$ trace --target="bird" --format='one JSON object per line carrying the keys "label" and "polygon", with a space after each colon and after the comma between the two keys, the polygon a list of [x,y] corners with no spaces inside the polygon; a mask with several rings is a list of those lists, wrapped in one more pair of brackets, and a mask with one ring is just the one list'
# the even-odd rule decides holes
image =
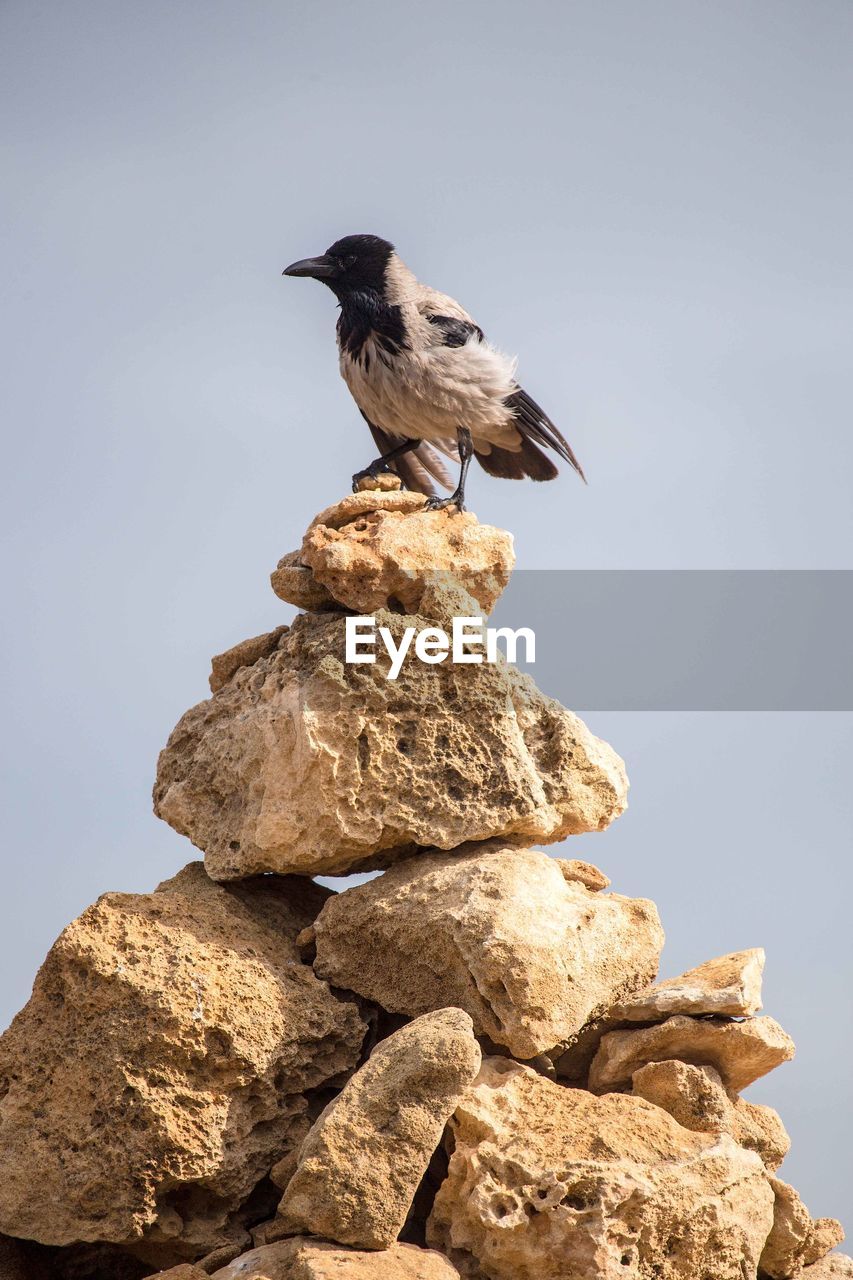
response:
{"label": "bird", "polygon": [[[489,475],[509,479],[553,480],[559,470],[544,450],[554,451],[587,483],[582,467],[560,430],[516,380],[516,362],[487,341],[482,329],[456,300],[421,283],[399,256],[393,244],[377,235],[359,234],[340,238],[319,256],[295,261],[283,270],[283,276],[314,278],[328,287],[338,300],[337,339],[340,371],[375,441],[380,456],[352,477],[354,491],[365,477],[376,478],[382,471],[395,471],[405,487],[425,494],[429,510],[452,506],[464,512],[467,474],[472,455]],[[433,485],[454,488],[443,457],[460,463],[459,481],[449,497],[438,496]]]}

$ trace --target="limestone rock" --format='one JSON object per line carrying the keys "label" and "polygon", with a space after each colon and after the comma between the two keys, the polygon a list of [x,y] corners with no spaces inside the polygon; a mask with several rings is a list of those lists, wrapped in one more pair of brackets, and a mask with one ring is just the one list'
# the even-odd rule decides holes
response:
{"label": "limestone rock", "polygon": [[159,1272],[151,1280],[209,1280],[210,1273],[193,1264],[183,1263],[164,1271]]}
{"label": "limestone rock", "polygon": [[794,1057],[794,1043],[774,1019],[762,1016],[740,1022],[705,1020],[678,1015],[651,1027],[610,1032],[604,1035],[590,1068],[589,1088],[598,1093],[626,1087],[637,1070],[648,1063],[672,1059],[716,1067],[727,1089],[738,1092],[782,1063]]}
{"label": "limestone rock", "polygon": [[823,1258],[845,1240],[845,1231],[838,1220],[824,1217],[812,1221],[810,1232],[801,1261],[803,1266],[807,1267]]}
{"label": "limestone rock", "polygon": [[0,1230],[58,1246],[81,1240],[122,1243],[156,1267],[189,1260],[243,1236],[240,1208],[258,1182],[304,1133],[305,1091],[343,1080],[357,1064],[366,1027],[354,1005],[336,996],[298,959],[293,938],[312,918],[329,892],[301,878],[246,883],[227,889],[213,883],[196,862],[150,895],[107,894],[66,928],[46,958],[29,1001],[0,1042]]}
{"label": "limestone rock", "polygon": [[315,971],[334,986],[352,990],[394,1013],[415,1015],[454,1004],[470,1013],[476,1032],[521,1058],[532,1058],[579,1029],[595,1011],[654,977],[664,938],[655,906],[649,901],[590,891],[580,882],[563,878],[561,862],[535,850],[512,848],[493,842],[466,846],[449,853],[430,853],[398,864],[382,876],[329,898],[314,925]]}
{"label": "limestone rock", "polygon": [[211,673],[209,680],[211,691],[215,693],[227,683],[240,668],[253,666],[261,657],[266,657],[275,650],[281,638],[289,629],[285,626],[280,626],[272,631],[244,641],[221,654],[214,656],[211,661]]}
{"label": "limestone rock", "polygon": [[[508,837],[519,843],[549,843],[573,833],[603,829],[625,808],[627,785],[622,761],[574,715],[538,691],[532,680],[506,664],[404,664],[398,679],[386,680],[387,658],[372,665],[344,663],[344,618],[328,614],[299,616],[271,655],[240,671],[209,700],[186,712],[159,759],[155,812],[206,852],[207,871],[217,880],[230,880],[265,871],[331,873],[387,865],[423,847],[453,848],[468,840]],[[398,639],[412,618],[378,615]]]}
{"label": "limestone rock", "polygon": [[380,473],[376,476],[362,476],[356,483],[356,492],[376,491],[385,492],[398,491],[402,489],[402,483],[400,477],[394,472],[386,471]]}
{"label": "limestone rock", "polygon": [[386,1248],[397,1240],[418,1187],[449,1118],[479,1069],[481,1056],[468,1015],[458,1009],[447,1008],[416,1019],[378,1044],[371,1056],[324,1111],[300,1148],[297,1168],[283,1195],[277,1215],[281,1234],[305,1232],[368,1249]]}
{"label": "limestone rock", "polygon": [[612,1280],[700,1280],[712,1273],[715,1280],[740,1280],[752,1274],[773,1221],[773,1194],[759,1157],[736,1146],[730,1137],[693,1133],[681,1127],[666,1112],[636,1097],[614,1094],[602,1098],[548,1081],[525,1066],[502,1059],[486,1059],[477,1082],[457,1109],[450,1127],[449,1174],[438,1192],[428,1226],[428,1242],[444,1251],[463,1276],[491,1280],[564,1280],[570,1276]]}
{"label": "limestone rock", "polygon": [[311,1239],[297,1237],[262,1247],[243,1255],[230,1265],[214,1273],[213,1280],[459,1280],[459,1273],[441,1254],[406,1244],[395,1244],[380,1252],[358,1251]]}
{"label": "limestone rock", "polygon": [[790,1147],[790,1139],[779,1116],[770,1107],[750,1102],[726,1091],[718,1072],[712,1066],[697,1066],[675,1060],[648,1063],[633,1074],[633,1095],[642,1097],[667,1111],[682,1126],[693,1131],[729,1133],[739,1145],[757,1152],[768,1169],[778,1169]]}
{"label": "limestone rock", "polygon": [[558,859],[557,864],[561,873],[567,881],[576,881],[585,885],[590,891],[601,892],[610,885],[610,879],[598,868],[591,863],[576,859]]}
{"label": "limestone rock", "polygon": [[760,1260],[760,1274],[773,1280],[782,1280],[803,1274],[802,1270],[819,1261],[844,1239],[844,1231],[836,1220],[825,1218],[813,1222],[807,1209],[795,1189],[780,1179],[772,1177],[771,1182],[775,1197],[773,1226],[765,1244]]}
{"label": "limestone rock", "polygon": [[853,1259],[845,1255],[832,1253],[812,1265],[805,1267],[799,1274],[796,1280],[851,1280],[853,1276]]}
{"label": "limestone rock", "polygon": [[759,948],[730,954],[707,962],[677,977],[658,983],[644,991],[635,993],[631,998],[610,1010],[610,1016],[627,1021],[649,1022],[662,1020],[676,1014],[694,1015],[718,1015],[740,1017],[752,1015],[761,1008],[761,982],[765,958],[765,952]]}
{"label": "limestone rock", "polygon": [[339,611],[341,607],[322,584],[316,580],[310,568],[301,562],[300,552],[294,551],[287,554],[279,560],[276,570],[271,575],[271,583],[274,593],[282,600],[304,610],[321,612],[326,611]]}
{"label": "limestone rock", "polygon": [[794,1275],[799,1270],[811,1233],[811,1219],[808,1211],[794,1188],[774,1176],[771,1181],[775,1197],[773,1226],[769,1234],[760,1258],[760,1272],[772,1280],[783,1280]]}
{"label": "limestone rock", "polygon": [[[311,568],[315,581],[325,587],[337,602],[360,614],[373,614],[378,610],[393,609],[447,623],[457,611],[453,597],[443,609],[441,594],[445,587],[461,589],[473,604],[475,615],[488,616],[508,582],[514,561],[512,538],[507,531],[480,524],[475,515],[450,508],[426,512],[424,495],[407,492],[384,493],[373,490],[351,495],[319,514],[311,523],[301,546],[300,561]],[[431,610],[423,604],[426,588],[431,588]],[[464,613],[471,615],[470,603]]]}

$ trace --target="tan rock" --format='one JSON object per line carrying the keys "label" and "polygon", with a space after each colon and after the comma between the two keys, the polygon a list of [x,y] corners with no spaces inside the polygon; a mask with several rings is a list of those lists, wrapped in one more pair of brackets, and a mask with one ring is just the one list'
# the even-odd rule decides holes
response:
{"label": "tan rock", "polygon": [[773,1224],[760,1258],[760,1272],[772,1280],[784,1280],[795,1275],[800,1268],[811,1233],[812,1222],[808,1211],[794,1188],[780,1179],[773,1177],[771,1183],[775,1196]]}
{"label": "tan rock", "polygon": [[598,1093],[626,1087],[637,1070],[648,1063],[672,1059],[716,1067],[727,1089],[738,1092],[782,1063],[793,1058],[795,1050],[792,1040],[772,1018],[762,1016],[740,1022],[706,1020],[677,1015],[662,1023],[646,1028],[610,1032],[603,1036],[589,1073],[589,1088]]}
{"label": "tan rock", "polygon": [[773,1226],[769,1234],[760,1258],[760,1274],[773,1280],[782,1280],[810,1272],[812,1265],[818,1262],[844,1240],[844,1233],[840,1223],[833,1219],[825,1218],[812,1221],[809,1213],[795,1189],[780,1179],[771,1178],[775,1198]]}
{"label": "tan rock", "polygon": [[[344,663],[344,619],[328,615],[300,615],[273,654],[238,672],[213,698],[186,713],[160,756],[155,794],[155,812],[206,852],[207,872],[223,881],[265,871],[331,873],[387,865],[423,846],[452,849],[466,841],[510,836],[517,843],[548,843],[578,832],[603,829],[625,808],[627,784],[621,759],[574,715],[540,693],[531,679],[505,664],[404,664],[398,679],[386,680],[387,659],[372,665]],[[385,613],[378,618],[398,637],[413,620]]]}
{"label": "tan rock", "polygon": [[398,491],[402,489],[402,483],[400,477],[394,473],[386,471],[380,473],[376,476],[363,476],[356,482],[356,492],[374,491],[387,492]]}
{"label": "tan rock", "polygon": [[468,1015],[458,1009],[447,1008],[418,1018],[379,1043],[368,1060],[320,1116],[300,1149],[297,1168],[283,1195],[277,1215],[282,1235],[305,1232],[342,1243],[370,1249],[386,1248],[395,1242],[404,1224],[416,1191],[448,1120],[478,1070],[481,1056]]}
{"label": "tan rock", "polygon": [[699,1280],[708,1275],[708,1259],[713,1259],[713,1280],[739,1280],[753,1274],[773,1219],[773,1194],[760,1159],[724,1136],[693,1133],[681,1127],[664,1111],[639,1098],[614,1094],[601,1098],[551,1082],[522,1065],[503,1059],[486,1059],[478,1081],[458,1107],[450,1126],[448,1177],[439,1189],[428,1225],[428,1242],[446,1253],[464,1277],[485,1277],[489,1280],[564,1280],[568,1277],[594,1277],[598,1280]]}
{"label": "tan rock", "polygon": [[592,1014],[632,988],[643,986],[656,971],[664,937],[654,903],[590,891],[580,881],[564,879],[562,862],[535,850],[508,847],[499,843],[467,845],[450,853],[432,853],[398,864],[382,876],[331,897],[314,923],[315,971],[334,986],[356,991],[391,1012],[415,1015],[454,1004],[470,1013],[477,1034],[508,1048],[514,1056],[531,1059],[581,1027]]}
{"label": "tan rock", "polygon": [[853,1276],[853,1259],[845,1255],[832,1253],[812,1265],[805,1267],[799,1274],[796,1280],[850,1280]]}
{"label": "tan rock", "polygon": [[31,1000],[0,1041],[0,1229],[57,1246],[83,1240],[121,1243],[154,1265],[169,1266],[244,1237],[240,1208],[257,1183],[305,1132],[305,1091],[343,1080],[357,1063],[366,1026],[353,1004],[337,997],[298,958],[293,939],[315,914],[328,892],[301,878],[249,882],[226,889],[210,881],[196,862],[150,895],[107,894],[62,932],[38,975]]}
{"label": "tan rock", "polygon": [[275,650],[281,638],[289,629],[285,626],[280,626],[272,631],[242,642],[223,653],[213,657],[211,661],[211,674],[209,678],[209,684],[212,692],[216,692],[227,684],[239,669],[252,666],[261,658],[266,657]]}
{"label": "tan rock", "polygon": [[718,1072],[712,1066],[697,1066],[675,1060],[648,1063],[633,1074],[633,1095],[642,1097],[667,1111],[682,1126],[693,1131],[729,1133],[740,1146],[757,1152],[768,1169],[778,1169],[790,1147],[790,1139],[777,1113],[767,1106],[752,1103],[726,1091]]}
{"label": "tan rock", "polygon": [[835,1219],[824,1217],[812,1221],[810,1234],[801,1260],[803,1267],[808,1267],[820,1260],[845,1240],[845,1232],[840,1222]]}
{"label": "tan rock", "polygon": [[301,609],[312,611],[339,611],[341,607],[322,584],[316,581],[310,568],[302,563],[299,550],[287,554],[279,560],[276,570],[271,574],[271,583],[273,591],[280,599]]}
{"label": "tan rock", "polygon": [[441,1254],[406,1244],[394,1244],[386,1250],[366,1252],[349,1249],[312,1239],[296,1237],[259,1248],[238,1258],[234,1263],[214,1273],[213,1280],[458,1280],[459,1273]]}
{"label": "tan rock", "polygon": [[[488,616],[508,582],[514,561],[512,538],[507,531],[480,524],[475,515],[450,508],[427,512],[423,495],[406,492],[383,493],[373,490],[352,495],[315,517],[304,537],[299,559],[312,569],[315,581],[326,587],[335,600],[360,614],[372,614],[379,610],[392,609],[446,623],[456,614],[459,589],[466,598],[466,616],[475,615]],[[423,603],[426,589],[431,589],[431,609]],[[445,607],[441,593],[449,587],[451,595]]]}
{"label": "tan rock", "polygon": [[558,866],[561,873],[567,881],[576,881],[583,884],[591,891],[598,892],[605,890],[611,883],[609,878],[598,868],[591,863],[576,859],[557,859]]}
{"label": "tan rock", "polygon": [[183,1263],[157,1273],[151,1280],[208,1280],[210,1273],[193,1264]]}
{"label": "tan rock", "polygon": [[611,1009],[610,1016],[627,1021],[660,1021],[675,1014],[698,1015],[750,1016],[761,1008],[761,982],[765,958],[765,952],[759,948],[730,954],[709,961],[675,978],[660,982]]}

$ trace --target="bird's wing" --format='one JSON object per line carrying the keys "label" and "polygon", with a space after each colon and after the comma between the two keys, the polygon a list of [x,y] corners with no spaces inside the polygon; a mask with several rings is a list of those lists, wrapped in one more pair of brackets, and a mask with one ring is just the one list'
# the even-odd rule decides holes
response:
{"label": "bird's wing", "polygon": [[[514,449],[499,449],[494,446],[479,450],[477,455],[482,465],[489,470],[482,457],[493,454],[493,473],[515,477],[516,473],[528,475],[536,479],[550,479],[556,471],[541,454],[536,446],[550,448],[568,463],[586,483],[584,472],[573,450],[555,424],[522,387],[517,384],[504,402],[512,414],[521,440],[521,454],[526,458],[521,468],[512,456]],[[483,331],[455,299],[422,285],[417,304],[418,310],[440,334],[442,346],[461,347],[474,337],[480,342],[485,342]]]}
{"label": "bird's wing", "polygon": [[[417,448],[403,454],[388,464],[408,489],[435,497],[435,482],[447,490],[453,490],[454,482],[436,450],[431,444],[424,441]],[[404,438],[388,432],[375,425],[364,415],[381,456],[386,454],[404,442]],[[458,462],[458,450],[455,454],[450,447],[441,450],[454,460]]]}

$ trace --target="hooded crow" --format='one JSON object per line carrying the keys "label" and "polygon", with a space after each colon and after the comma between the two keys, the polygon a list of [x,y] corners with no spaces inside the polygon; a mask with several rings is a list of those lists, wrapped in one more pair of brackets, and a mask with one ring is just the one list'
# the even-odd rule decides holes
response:
{"label": "hooded crow", "polygon": [[[330,288],[340,303],[337,333],[341,373],[380,450],[380,457],[354,476],[352,482],[393,469],[407,487],[427,493],[431,509],[452,505],[464,511],[466,477],[472,455],[490,475],[511,479],[551,480],[558,470],[542,448],[552,450],[585,479],[580,463],[557,427],[515,380],[515,361],[494,348],[459,303],[419,282],[388,241],[373,235],[351,235],[337,241],[321,256],[292,263],[282,274],[315,278]],[[449,497],[436,497],[433,480],[449,490],[453,485],[441,455],[461,464],[458,486]]]}

